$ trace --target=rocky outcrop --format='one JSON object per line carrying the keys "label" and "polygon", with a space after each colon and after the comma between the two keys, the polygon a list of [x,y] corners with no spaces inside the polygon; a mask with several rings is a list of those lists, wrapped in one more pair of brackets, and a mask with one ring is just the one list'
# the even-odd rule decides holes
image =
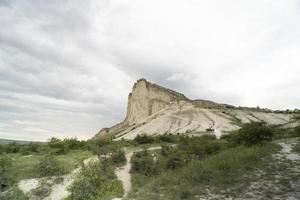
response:
{"label": "rocky outcrop", "polygon": [[131,93],[129,94],[128,99],[127,115],[124,123],[133,124],[142,121],[147,117],[167,107],[171,104],[177,103],[180,101],[188,101],[188,99],[182,94],[163,87],[157,85],[149,82],[145,79],[139,79],[134,85]]}
{"label": "rocky outcrop", "polygon": [[95,138],[111,135],[117,138],[133,139],[136,135],[144,133],[147,134],[162,134],[166,133],[177,134],[196,133],[212,132],[216,134],[225,133],[232,130],[238,129],[241,123],[253,121],[265,121],[271,124],[286,124],[291,121],[292,115],[271,113],[272,112],[259,109],[243,108],[225,104],[221,104],[206,100],[192,100],[186,97],[182,94],[147,81],[146,79],[139,79],[134,85],[132,91],[128,97],[127,113],[124,121],[109,128],[103,128],[99,133],[95,135]]}
{"label": "rocky outcrop", "polygon": [[167,107],[171,104],[177,103],[180,101],[191,101],[180,93],[174,91],[149,82],[145,79],[139,79],[134,85],[132,91],[128,96],[128,100],[127,111],[126,117],[124,121],[112,127],[108,128],[103,128],[97,133],[95,137],[104,136],[108,135],[109,133],[113,133],[125,127],[131,126],[142,121],[146,118],[154,113],[158,112],[158,111]]}

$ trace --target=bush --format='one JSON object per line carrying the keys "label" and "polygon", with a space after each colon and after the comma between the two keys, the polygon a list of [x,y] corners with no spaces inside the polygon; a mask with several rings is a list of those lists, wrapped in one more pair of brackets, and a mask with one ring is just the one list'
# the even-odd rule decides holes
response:
{"label": "bush", "polygon": [[166,156],[167,156],[172,152],[173,148],[170,146],[166,145],[162,145],[161,148],[161,155]]}
{"label": "bush", "polygon": [[2,154],[0,157],[0,189],[4,189],[2,187],[3,184],[4,188],[8,185],[8,182],[6,174],[7,170],[12,166],[12,161],[6,154]]}
{"label": "bush", "polygon": [[217,153],[220,151],[224,148],[224,145],[222,141],[216,139],[215,136],[203,135],[205,136],[197,137],[183,138],[178,148],[188,153],[189,154],[196,155],[199,159],[203,159],[210,155]]}
{"label": "bush", "polygon": [[6,153],[18,153],[20,149],[20,145],[19,145],[15,142],[13,142],[7,145]]}
{"label": "bush", "polygon": [[154,160],[147,150],[140,152],[134,154],[131,160],[132,167],[131,168],[131,172],[141,174],[146,176],[150,176],[156,174],[158,171],[158,165]]}
{"label": "bush", "polygon": [[207,127],[206,132],[214,132],[214,129],[212,128],[208,128]]}
{"label": "bush", "polygon": [[12,166],[12,160],[7,156],[9,155],[3,154],[0,157],[0,177],[2,177],[8,169],[9,168]]}
{"label": "bush", "polygon": [[190,159],[188,158],[191,157],[187,155],[183,152],[179,151],[174,151],[168,155],[166,161],[166,168],[169,169],[175,169],[180,168],[186,165]]}
{"label": "bush", "polygon": [[237,133],[234,135],[233,139],[236,144],[251,145],[260,144],[264,144],[271,141],[273,136],[273,132],[272,129],[267,126],[266,125],[265,123],[261,122],[251,122],[253,123],[248,123],[243,125],[241,129],[239,129]]}
{"label": "bush", "polygon": [[112,154],[111,159],[112,163],[115,165],[119,166],[125,163],[126,163],[126,161],[125,152],[121,150],[116,151],[118,152]]}
{"label": "bush", "polygon": [[[236,192],[242,191],[240,185],[246,185],[249,179],[247,175],[254,173],[259,165],[264,165],[268,166],[268,161],[264,161],[265,156],[270,156],[279,150],[279,147],[273,144],[268,144],[263,146],[239,146],[234,148],[230,148],[211,156],[204,160],[192,159],[187,165],[175,170],[168,170],[151,179],[147,182],[143,182],[138,190],[131,195],[132,199],[177,199],[175,200],[184,199],[195,199],[195,196],[201,194],[208,196],[212,191],[216,192],[225,191],[225,194],[237,194]],[[223,199],[223,196],[215,198],[218,199]],[[208,188],[207,193],[204,189]],[[229,191],[232,193],[227,193]]]}
{"label": "bush", "polygon": [[52,148],[54,153],[59,154],[64,154],[68,152],[69,150],[69,148],[67,144],[63,141],[59,139],[55,138],[51,138],[49,142],[48,141],[48,145]]}
{"label": "bush", "polygon": [[4,192],[0,192],[0,199],[3,200],[29,200],[29,198],[16,186],[15,186],[10,189]]}
{"label": "bush", "polygon": [[170,134],[162,134],[164,135],[160,135],[157,137],[157,141],[160,142],[165,142],[170,143],[175,142],[175,138],[174,135]]}
{"label": "bush", "polygon": [[295,127],[294,131],[296,136],[300,136],[300,126],[296,126],[298,127]]}
{"label": "bush", "polygon": [[64,142],[68,148],[68,149],[73,150],[83,148],[85,144],[83,144],[85,143],[76,139],[78,138],[67,138],[63,140],[63,144]]}
{"label": "bush", "polygon": [[41,158],[39,162],[38,167],[39,172],[42,177],[47,176],[53,176],[60,175],[64,173],[64,170],[60,164],[54,156],[50,153]]}
{"label": "bush", "polygon": [[93,162],[83,168],[69,189],[71,195],[67,198],[70,200],[88,200],[105,199],[111,197],[121,197],[123,193],[122,185],[120,183],[116,178],[111,168],[104,173],[103,168],[100,162]]}
{"label": "bush", "polygon": [[110,153],[115,152],[119,149],[117,142],[112,142],[111,140],[107,139],[94,139],[96,140],[92,140],[88,141],[88,149],[95,155],[106,154]]}
{"label": "bush", "polygon": [[145,144],[152,143],[154,142],[154,138],[151,137],[146,135],[147,134],[143,134],[141,135],[137,135],[135,139],[134,140],[139,144]]}

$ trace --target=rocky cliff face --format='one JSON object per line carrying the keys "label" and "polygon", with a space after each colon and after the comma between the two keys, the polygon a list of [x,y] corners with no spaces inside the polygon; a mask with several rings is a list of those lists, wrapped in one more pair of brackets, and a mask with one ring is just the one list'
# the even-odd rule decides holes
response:
{"label": "rocky cliff face", "polygon": [[101,137],[107,135],[113,135],[117,138],[133,139],[136,135],[145,133],[150,135],[169,133],[173,134],[202,133],[209,131],[219,135],[238,128],[243,123],[253,121],[264,121],[273,124],[294,124],[291,120],[293,116],[285,114],[277,114],[267,111],[239,108],[229,105],[216,103],[211,101],[203,100],[190,100],[182,94],[149,82],[145,79],[139,79],[134,85],[132,91],[128,97],[127,114],[125,120],[109,128],[103,128],[95,137]]}
{"label": "rocky cliff face", "polygon": [[145,79],[141,79],[137,80],[132,89],[132,91],[128,96],[127,113],[126,117],[124,121],[110,128],[105,128],[101,129],[99,133],[94,137],[103,136],[115,132],[125,127],[134,125],[142,121],[146,118],[162,109],[166,108],[171,104],[177,103],[181,101],[190,101],[182,94],[149,82]]}
{"label": "rocky cliff face", "polygon": [[125,122],[131,125],[132,124],[142,121],[147,117],[167,107],[171,104],[178,103],[181,101],[188,101],[188,99],[182,94],[165,88],[149,82],[145,79],[139,79],[134,85],[132,91],[129,95],[128,100],[127,114]]}

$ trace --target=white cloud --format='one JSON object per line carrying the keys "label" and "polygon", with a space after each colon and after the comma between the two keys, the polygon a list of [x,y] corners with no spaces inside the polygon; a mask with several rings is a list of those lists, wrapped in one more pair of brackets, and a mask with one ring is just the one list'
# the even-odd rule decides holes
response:
{"label": "white cloud", "polygon": [[20,139],[47,139],[51,136],[89,138],[102,127],[112,125],[125,117],[127,95],[136,79],[143,77],[183,93],[192,98],[208,99],[230,104],[267,107],[275,109],[300,108],[299,55],[300,49],[299,4],[298,0],[275,0],[231,1],[213,0],[209,1],[185,0],[126,0],[104,1],[88,0],[83,2],[78,0],[63,2],[59,0],[37,2],[33,0],[24,1],[13,0],[0,2],[0,25],[5,28],[0,28],[0,137]]}

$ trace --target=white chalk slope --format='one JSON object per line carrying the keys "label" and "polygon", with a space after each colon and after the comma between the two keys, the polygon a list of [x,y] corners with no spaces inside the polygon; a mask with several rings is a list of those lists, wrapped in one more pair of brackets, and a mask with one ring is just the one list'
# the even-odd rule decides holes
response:
{"label": "white chalk slope", "polygon": [[193,134],[200,135],[206,133],[212,133],[218,136],[239,128],[241,124],[253,121],[263,121],[269,124],[278,125],[285,127],[292,127],[300,124],[293,119],[295,114],[283,113],[276,113],[268,109],[246,108],[237,107],[225,104],[221,104],[206,100],[192,100],[186,97],[182,94],[147,81],[144,79],[139,79],[134,85],[132,91],[128,97],[127,115],[124,121],[110,128],[104,128],[94,137],[101,137],[107,135],[113,135],[118,140],[123,139],[133,139],[139,134],[155,135],[168,133],[173,134]]}

